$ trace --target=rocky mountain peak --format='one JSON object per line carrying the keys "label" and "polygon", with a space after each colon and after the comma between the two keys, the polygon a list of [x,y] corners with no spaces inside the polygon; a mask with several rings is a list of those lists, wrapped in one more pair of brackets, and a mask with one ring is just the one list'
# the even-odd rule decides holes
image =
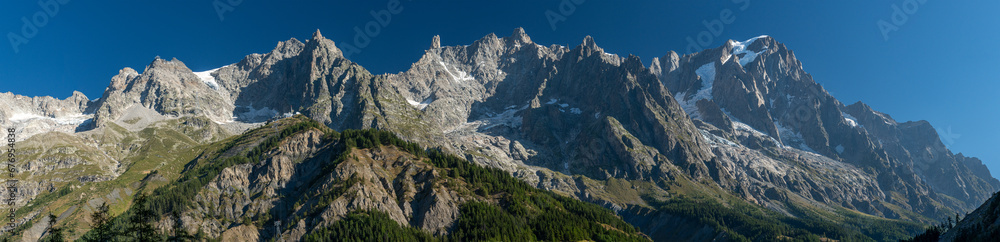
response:
{"label": "rocky mountain peak", "polygon": [[322,35],[320,30],[318,28],[312,35],[312,40],[324,39],[324,37]]}
{"label": "rocky mountain peak", "polygon": [[[278,42],[277,46],[268,54],[270,58],[277,58],[282,59],[297,55],[302,51],[305,46],[305,44],[294,38],[288,39],[290,40]],[[325,39],[320,36],[320,40]],[[319,42],[318,40],[313,42]]]}
{"label": "rocky mountain peak", "polygon": [[866,112],[875,112],[870,106],[865,103],[864,103],[861,101],[857,101],[856,103],[846,106],[850,109],[858,109],[859,111]]}
{"label": "rocky mountain peak", "polygon": [[145,73],[151,70],[156,69],[172,69],[170,70],[179,69],[185,69],[189,71],[191,70],[182,62],[174,57],[170,60],[165,60],[157,56],[146,68],[143,72]]}
{"label": "rocky mountain peak", "polygon": [[584,37],[583,41],[580,46],[581,47],[582,47],[584,52],[589,53],[597,52],[600,53],[604,53],[603,49],[598,46],[594,40],[590,35],[588,35]]}
{"label": "rocky mountain peak", "polygon": [[108,89],[111,90],[120,90],[125,88],[128,83],[128,81],[135,77],[139,75],[137,71],[129,67],[124,67],[126,68],[121,69],[118,74],[112,77],[111,82]]}
{"label": "rocky mountain peak", "polygon": [[645,69],[645,67],[642,63],[641,59],[637,56],[632,54],[629,54],[624,60],[622,64],[622,66],[629,70],[638,70]]}
{"label": "rocky mountain peak", "polygon": [[324,38],[320,33],[318,29],[313,35],[312,39],[308,40],[303,47],[305,51],[310,51],[314,55],[324,55],[332,57],[343,57],[343,53],[340,49],[336,47],[335,43],[331,40]]}
{"label": "rocky mountain peak", "polygon": [[[509,43],[508,40],[512,37],[505,37],[502,39],[493,33],[491,33],[473,42],[469,47],[470,50],[474,50],[480,52],[491,53],[505,48],[505,43]],[[509,46],[514,46],[518,45],[517,43],[513,43]]]}
{"label": "rocky mountain peak", "polygon": [[651,64],[649,67],[650,72],[658,76],[662,74],[662,68],[660,62],[659,57],[653,57]]}
{"label": "rocky mountain peak", "polygon": [[73,91],[70,97],[70,99],[72,99],[74,100],[82,98],[85,99],[87,98],[86,95],[81,92],[77,91]]}
{"label": "rocky mountain peak", "polygon": [[517,27],[513,32],[511,36],[510,36],[512,40],[516,41],[517,43],[521,43],[525,44],[529,43],[533,43],[528,35],[526,34],[524,29],[520,27]]}

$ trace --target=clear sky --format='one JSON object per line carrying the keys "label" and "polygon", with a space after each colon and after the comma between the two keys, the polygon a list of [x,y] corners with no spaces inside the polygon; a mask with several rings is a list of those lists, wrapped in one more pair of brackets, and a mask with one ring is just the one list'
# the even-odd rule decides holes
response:
{"label": "clear sky", "polygon": [[[1000,151],[997,140],[1000,135],[1000,96],[997,92],[1000,85],[1000,28],[1000,2],[960,0],[798,1],[725,0],[721,1],[602,1],[596,0],[466,1],[399,0],[399,9],[360,52],[350,56],[375,74],[402,72],[418,59],[431,42],[432,35],[441,35],[442,45],[466,45],[492,32],[505,37],[516,27],[523,27],[536,43],[576,46],[589,34],[609,53],[640,55],[647,66],[650,60],[672,50],[684,54],[701,32],[708,47],[720,46],[727,39],[743,40],[766,33],[789,46],[816,80],[847,105],[861,100],[900,121],[927,120],[942,131],[952,151],[982,158],[995,176],[1000,176]],[[355,26],[363,30],[374,18],[370,11],[388,10],[388,0],[360,1],[263,1],[257,0],[97,1],[42,0],[58,3],[59,9],[41,7],[36,1],[6,1],[0,9],[0,32],[5,37],[0,43],[0,91],[32,96],[68,97],[74,89],[82,92],[92,99],[99,97],[117,70],[128,66],[140,71],[156,57],[180,59],[195,71],[208,70],[239,61],[247,54],[269,52],[278,42],[291,38],[308,39],[317,28],[343,48],[343,44],[355,44]],[[719,29],[704,26],[729,11],[735,20]],[[32,23],[26,28],[22,18]]]}

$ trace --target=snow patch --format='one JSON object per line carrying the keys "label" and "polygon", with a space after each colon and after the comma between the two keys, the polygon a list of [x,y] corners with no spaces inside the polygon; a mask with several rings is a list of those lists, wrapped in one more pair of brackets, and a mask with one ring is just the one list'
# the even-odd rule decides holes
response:
{"label": "snow patch", "polygon": [[845,122],[847,122],[850,126],[855,127],[859,126],[858,125],[856,118],[855,118],[849,114],[842,112]]}
{"label": "snow patch", "polygon": [[798,144],[798,149],[809,152],[816,153],[817,152],[807,145],[801,133],[794,130],[790,128],[783,126],[777,122],[774,122],[775,125],[780,135],[780,139],[788,146],[793,146],[794,144]]}
{"label": "snow patch", "polygon": [[194,74],[200,78],[203,82],[211,88],[217,90],[218,90],[219,86],[215,79],[211,74],[216,71],[220,69],[222,67],[200,72],[194,72]]}
{"label": "snow patch", "polygon": [[704,139],[711,145],[714,147],[721,143],[726,145],[735,147],[739,145],[731,141],[713,134],[707,131],[700,129],[699,130],[699,131]]}
{"label": "snow patch", "polygon": [[757,52],[750,51],[747,49],[749,45],[751,45],[757,40],[761,38],[768,37],[767,35],[763,35],[756,37],[752,38],[743,42],[733,41],[732,55],[736,55],[745,54],[739,61],[741,66],[744,66],[756,59],[757,56],[767,50],[767,45],[761,51]]}
{"label": "snow patch", "polygon": [[[711,91],[711,89],[715,79],[716,69],[715,63],[713,62],[704,65],[700,67],[696,70],[696,74],[702,79],[703,85],[702,89],[699,92],[699,94],[706,90]],[[711,98],[711,93],[709,92],[704,96]]]}
{"label": "snow patch", "polygon": [[838,145],[835,149],[836,150],[838,154],[843,154],[843,153],[845,149],[842,145]]}
{"label": "snow patch", "polygon": [[756,135],[762,136],[766,136],[771,137],[760,131],[755,129],[749,125],[735,120],[732,120],[732,125],[735,130],[738,130],[752,133]]}
{"label": "snow patch", "polygon": [[12,122],[20,122],[30,120],[32,119],[47,118],[39,115],[27,113],[15,113],[8,118]]}
{"label": "snow patch", "polygon": [[457,72],[457,75],[449,69],[449,65],[448,67],[443,61],[438,61],[439,64],[443,67],[445,71],[453,80],[461,82],[462,81],[474,81],[474,78],[472,77],[467,73],[456,68],[455,72]]}
{"label": "snow patch", "polygon": [[415,101],[408,98],[406,100],[410,105],[420,110],[424,110],[430,103],[434,101],[432,98],[428,97],[428,98],[420,102]]}
{"label": "snow patch", "polygon": [[696,104],[697,100],[705,99],[712,100],[712,89],[714,84],[716,72],[716,67],[714,62],[703,65],[695,71],[702,81],[702,88],[695,93],[689,100],[687,97],[687,93],[683,92],[676,94],[675,97],[680,105],[691,118],[696,119],[701,119]]}
{"label": "snow patch", "polygon": [[83,123],[92,117],[92,115],[87,115],[80,113],[57,117],[48,117],[35,114],[27,113],[16,113],[11,115],[8,120],[14,123],[18,123],[25,122],[33,120],[49,120],[59,125],[78,125]]}
{"label": "snow patch", "polygon": [[570,111],[571,113],[576,114],[582,114],[582,110],[578,108],[571,108]]}
{"label": "snow patch", "polygon": [[553,98],[551,99],[547,102],[545,104],[549,105],[554,104],[560,100],[556,99]]}

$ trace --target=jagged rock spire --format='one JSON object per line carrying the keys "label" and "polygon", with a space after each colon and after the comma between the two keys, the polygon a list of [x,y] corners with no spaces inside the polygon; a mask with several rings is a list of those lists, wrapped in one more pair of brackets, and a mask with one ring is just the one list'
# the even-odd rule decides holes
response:
{"label": "jagged rock spire", "polygon": [[603,52],[603,49],[598,46],[592,36],[588,35],[586,36],[585,36],[581,45],[584,51],[591,52]]}
{"label": "jagged rock spire", "polygon": [[520,41],[522,43],[530,43],[532,42],[529,36],[526,34],[524,29],[520,27],[516,28],[515,28],[511,36],[514,40]]}
{"label": "jagged rock spire", "polygon": [[440,37],[439,35],[435,35],[434,37],[433,35],[432,42],[430,48],[432,49],[436,49],[441,48],[440,41]]}
{"label": "jagged rock spire", "polygon": [[312,38],[313,39],[315,40],[319,39],[323,39],[324,38],[319,29],[318,29],[313,33]]}

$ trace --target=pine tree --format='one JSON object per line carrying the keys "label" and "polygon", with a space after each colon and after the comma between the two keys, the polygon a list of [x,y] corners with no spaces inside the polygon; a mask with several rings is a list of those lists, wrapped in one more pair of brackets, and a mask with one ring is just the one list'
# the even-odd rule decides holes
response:
{"label": "pine tree", "polygon": [[156,216],[152,210],[148,205],[148,197],[144,194],[140,193],[133,199],[133,215],[132,213],[129,220],[131,232],[134,236],[132,237],[140,241],[159,241],[160,239],[159,235],[157,234],[150,221],[152,219]]}
{"label": "pine tree", "polygon": [[63,236],[62,228],[58,228],[56,225],[57,221],[57,217],[50,213],[48,216],[49,227],[48,231],[48,235],[40,241],[56,241],[60,242],[65,241],[64,234]]}
{"label": "pine tree", "polygon": [[110,220],[109,211],[109,207],[106,203],[102,203],[98,208],[91,216],[92,223],[92,228],[95,232],[94,231],[95,238],[83,238],[83,240],[88,241],[109,241],[112,237]]}

